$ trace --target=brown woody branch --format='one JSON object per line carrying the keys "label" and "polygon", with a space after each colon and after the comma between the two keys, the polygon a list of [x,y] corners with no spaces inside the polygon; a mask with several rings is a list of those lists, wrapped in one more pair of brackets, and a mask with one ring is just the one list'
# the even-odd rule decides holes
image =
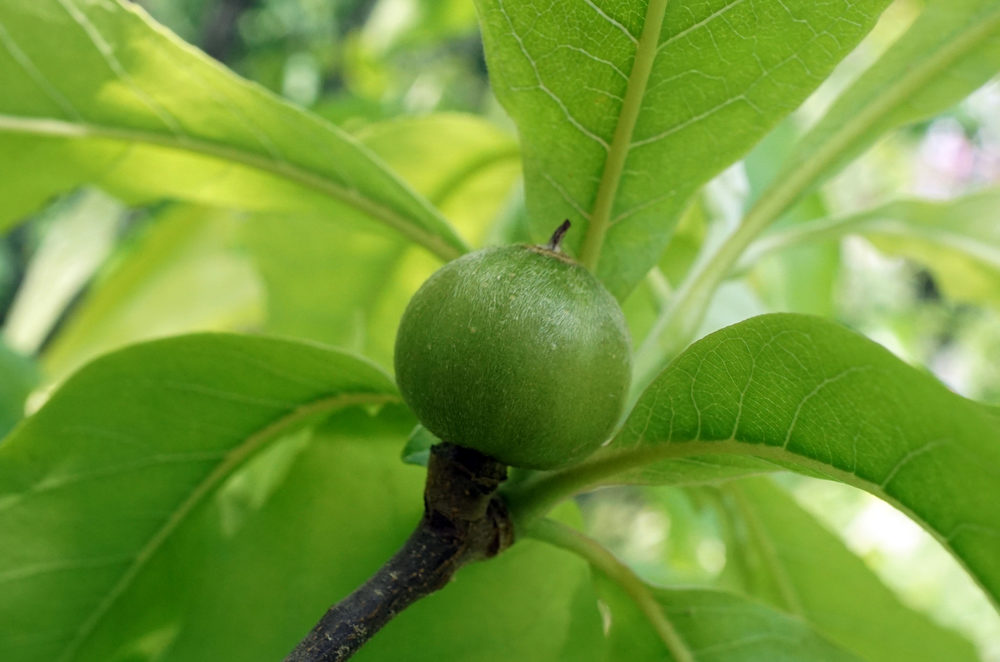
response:
{"label": "brown woody branch", "polygon": [[424,496],[424,514],[418,525],[401,549],[366,582],[343,600],[332,606],[313,629],[284,662],[340,662],[349,658],[380,629],[405,608],[421,598],[444,587],[459,568],[470,562],[495,556],[513,542],[513,528],[505,506],[495,492],[506,476],[506,466],[477,451],[446,443],[432,447]]}

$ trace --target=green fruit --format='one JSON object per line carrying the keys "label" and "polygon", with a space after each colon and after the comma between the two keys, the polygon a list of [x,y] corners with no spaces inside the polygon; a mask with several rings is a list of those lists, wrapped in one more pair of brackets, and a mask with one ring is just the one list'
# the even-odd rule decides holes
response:
{"label": "green fruit", "polygon": [[412,298],[403,316],[395,345],[395,368],[399,390],[422,424],[442,440],[478,450],[504,463],[525,468],[548,469],[579,460],[599,447],[610,435],[621,414],[631,374],[630,339],[622,311],[614,298],[589,271],[558,251],[537,246],[515,245],[481,250],[448,263],[429,278]]}

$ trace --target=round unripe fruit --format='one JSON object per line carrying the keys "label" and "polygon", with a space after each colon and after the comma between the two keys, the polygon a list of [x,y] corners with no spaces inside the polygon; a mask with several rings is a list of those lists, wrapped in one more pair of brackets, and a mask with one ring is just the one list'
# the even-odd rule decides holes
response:
{"label": "round unripe fruit", "polygon": [[508,465],[547,470],[576,461],[591,453],[608,438],[622,412],[631,374],[630,340],[625,320],[617,301],[588,270],[561,253],[538,246],[512,245],[473,252],[445,265],[428,279],[412,298],[402,318],[395,345],[395,373],[402,396],[424,426],[442,440],[476,449]]}

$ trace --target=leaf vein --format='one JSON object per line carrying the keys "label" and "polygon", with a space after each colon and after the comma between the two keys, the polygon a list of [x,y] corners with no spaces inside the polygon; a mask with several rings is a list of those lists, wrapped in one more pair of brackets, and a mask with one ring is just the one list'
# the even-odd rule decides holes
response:
{"label": "leaf vein", "polygon": [[397,400],[396,396],[372,393],[342,393],[315,400],[287,413],[249,437],[230,452],[225,460],[209,473],[174,511],[163,525],[146,543],[126,570],[97,606],[92,614],[78,628],[76,634],[58,659],[63,662],[73,659],[77,651],[95,630],[103,618],[172,534],[195,508],[204,501],[208,494],[254,453],[277,436],[302,421],[319,412],[330,411],[345,406],[363,404],[377,404]]}

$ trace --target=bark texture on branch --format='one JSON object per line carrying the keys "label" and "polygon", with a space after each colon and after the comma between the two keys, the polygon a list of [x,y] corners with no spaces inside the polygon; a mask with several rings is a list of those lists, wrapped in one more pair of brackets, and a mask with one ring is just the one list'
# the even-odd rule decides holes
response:
{"label": "bark texture on branch", "polygon": [[513,542],[513,528],[505,506],[495,492],[506,476],[506,466],[477,451],[446,443],[432,447],[424,496],[424,514],[415,530],[396,554],[359,588],[329,609],[319,622],[284,662],[340,662],[347,659],[396,615],[418,599],[444,587],[459,568],[470,562],[494,556]]}

